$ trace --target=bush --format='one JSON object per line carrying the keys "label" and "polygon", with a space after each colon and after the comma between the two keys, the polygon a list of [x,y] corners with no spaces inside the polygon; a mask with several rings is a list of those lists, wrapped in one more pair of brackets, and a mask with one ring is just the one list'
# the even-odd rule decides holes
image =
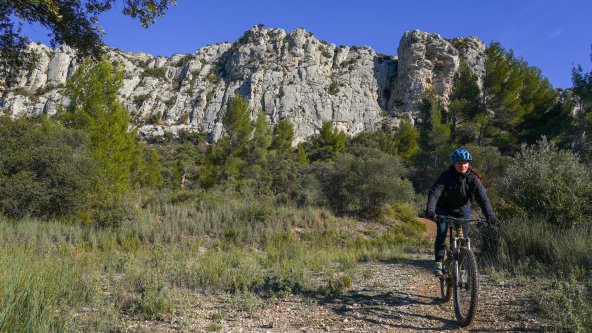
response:
{"label": "bush", "polygon": [[298,162],[281,156],[277,156],[268,162],[268,171],[271,176],[271,190],[279,201],[285,203],[289,201],[295,202],[299,207],[308,206],[318,206],[324,204],[324,197],[322,192],[320,183],[313,173],[314,168],[304,166]]}
{"label": "bush", "polygon": [[578,156],[568,151],[560,150],[551,142],[544,138],[532,146],[522,145],[521,150],[515,160],[509,164],[505,175],[496,186],[502,215],[506,217],[513,216],[532,216],[543,217],[550,224],[562,227],[569,227],[586,222],[592,212],[590,204],[592,200],[592,180],[590,172],[579,160]]}
{"label": "bush", "polygon": [[475,168],[483,177],[482,181],[486,188],[490,191],[492,190],[488,186],[494,186],[496,182],[500,180],[505,174],[507,166],[512,160],[512,158],[507,156],[502,156],[500,152],[496,147],[488,146],[476,146],[470,145],[465,148],[473,154],[473,160],[470,165]]}
{"label": "bush", "polygon": [[39,121],[29,120],[12,120],[7,117],[0,117],[0,136],[2,140],[0,147],[0,211],[7,216],[18,218],[26,215],[45,218],[62,217],[71,217],[81,214],[88,208],[86,198],[98,171],[96,163],[92,161],[86,148],[87,136],[79,131],[67,129],[57,123],[47,119]]}
{"label": "bush", "polygon": [[384,204],[390,202],[408,202],[413,199],[414,193],[411,183],[404,178],[406,171],[400,159],[376,149],[369,148],[355,147],[335,160],[334,164],[326,164],[317,171],[328,201],[333,210],[340,213],[351,212],[366,216],[376,214],[378,209]]}

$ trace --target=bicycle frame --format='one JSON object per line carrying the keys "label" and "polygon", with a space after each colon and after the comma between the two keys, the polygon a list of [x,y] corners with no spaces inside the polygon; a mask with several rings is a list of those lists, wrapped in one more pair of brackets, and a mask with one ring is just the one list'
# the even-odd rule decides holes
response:
{"label": "bicycle frame", "polygon": [[[474,219],[463,219],[446,216],[436,216],[435,220],[447,223],[449,242],[446,251],[448,259],[444,260],[443,275],[440,279],[440,284],[443,300],[447,302],[450,298],[451,289],[454,289],[455,303],[455,312],[458,321],[463,327],[470,325],[474,317],[478,301],[478,273],[474,255],[471,250],[471,244],[469,236],[463,234],[462,227],[469,224],[481,224],[486,222],[484,220]],[[464,313],[465,307],[460,305],[458,299],[460,290],[466,289],[471,290],[471,300],[466,314]],[[471,271],[467,277],[461,271],[461,261],[470,260],[469,269]]]}

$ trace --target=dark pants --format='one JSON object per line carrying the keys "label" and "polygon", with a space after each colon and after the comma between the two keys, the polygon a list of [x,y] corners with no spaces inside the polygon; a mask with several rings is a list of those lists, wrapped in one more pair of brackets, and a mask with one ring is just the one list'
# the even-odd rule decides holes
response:
{"label": "dark pants", "polygon": [[[448,226],[446,222],[437,222],[437,234],[435,242],[435,260],[439,261],[443,260],[445,253],[445,242],[446,242]],[[440,207],[436,207],[436,214],[444,216],[452,216],[457,218],[461,218],[470,219],[470,206],[465,209],[465,211],[461,214],[452,214],[446,210]],[[467,237],[469,233],[469,226],[465,225],[463,228],[463,236]]]}

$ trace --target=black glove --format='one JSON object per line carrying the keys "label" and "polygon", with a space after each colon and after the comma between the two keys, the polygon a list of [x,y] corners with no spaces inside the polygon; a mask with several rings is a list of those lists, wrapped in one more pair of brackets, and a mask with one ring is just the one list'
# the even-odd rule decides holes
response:
{"label": "black glove", "polygon": [[495,215],[490,215],[487,219],[487,223],[490,225],[494,225],[499,224],[499,220],[497,219]]}
{"label": "black glove", "polygon": [[425,216],[429,219],[434,220],[434,219],[436,215],[435,211],[430,210],[426,210]]}

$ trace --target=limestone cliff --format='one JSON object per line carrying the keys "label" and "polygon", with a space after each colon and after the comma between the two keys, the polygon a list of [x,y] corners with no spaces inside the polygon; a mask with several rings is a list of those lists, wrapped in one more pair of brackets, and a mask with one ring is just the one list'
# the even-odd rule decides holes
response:
{"label": "limestone cliff", "polygon": [[[207,133],[214,141],[223,133],[222,118],[230,97],[237,93],[247,97],[253,110],[262,109],[273,125],[281,118],[287,118],[295,125],[297,142],[313,134],[327,121],[350,134],[377,128],[385,122],[395,122],[403,115],[415,116],[421,93],[430,88],[445,103],[451,91],[453,77],[462,58],[481,76],[484,70],[484,43],[474,37],[446,40],[438,35],[415,30],[406,32],[400,40],[397,57],[379,54],[369,47],[355,47],[337,46],[317,39],[310,33],[300,28],[288,33],[281,29],[268,29],[253,27],[234,43],[224,43],[203,47],[193,54],[156,57],[148,54],[108,50],[108,56],[122,65],[125,71],[124,85],[120,94],[141,134],[149,136],[162,135],[166,131],[192,130]],[[13,116],[55,113],[59,105],[68,103],[63,94],[65,82],[78,66],[74,51],[65,46],[55,49],[33,43],[30,47],[40,56],[40,61],[32,71],[23,71],[16,86],[5,90],[0,101],[0,108]]]}

